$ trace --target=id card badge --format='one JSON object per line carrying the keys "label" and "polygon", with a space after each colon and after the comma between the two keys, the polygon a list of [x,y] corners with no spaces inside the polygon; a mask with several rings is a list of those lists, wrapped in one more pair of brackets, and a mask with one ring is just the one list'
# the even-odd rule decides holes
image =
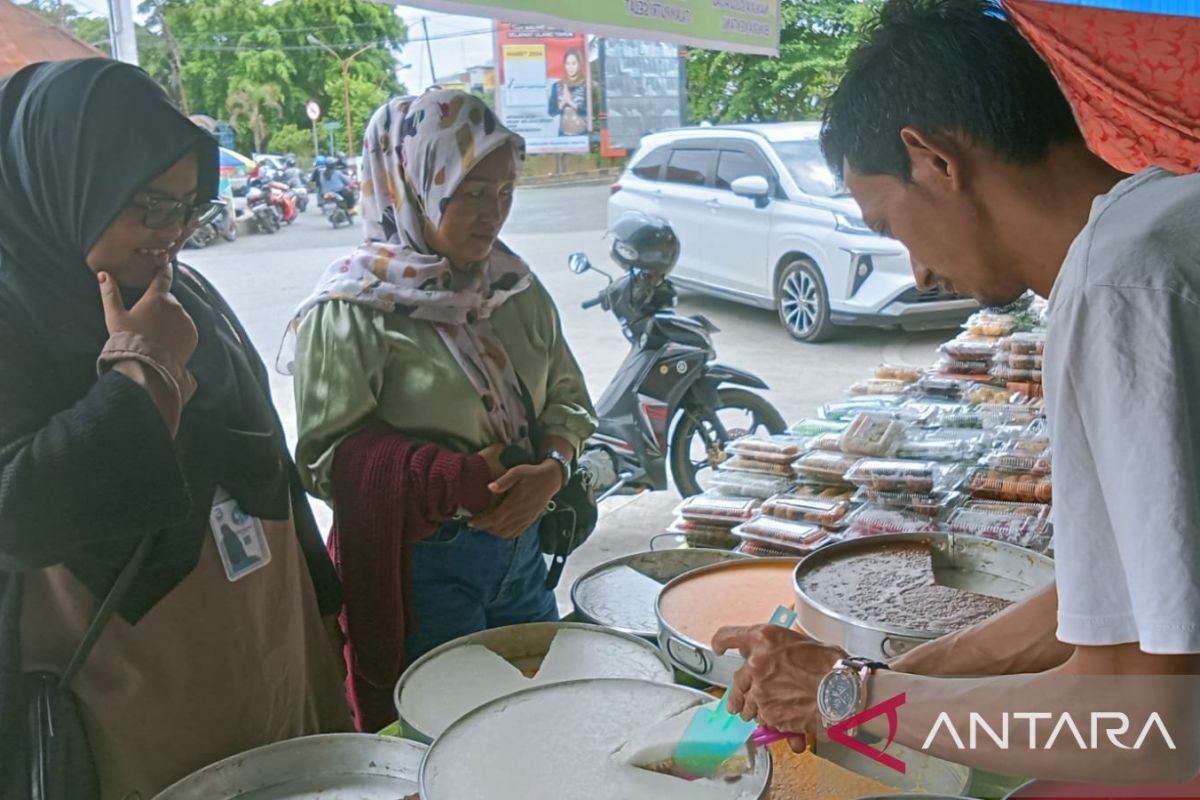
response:
{"label": "id card badge", "polygon": [[270,562],[271,556],[261,520],[244,513],[233,498],[222,488],[218,487],[210,517],[210,525],[227,577],[232,583],[264,567]]}

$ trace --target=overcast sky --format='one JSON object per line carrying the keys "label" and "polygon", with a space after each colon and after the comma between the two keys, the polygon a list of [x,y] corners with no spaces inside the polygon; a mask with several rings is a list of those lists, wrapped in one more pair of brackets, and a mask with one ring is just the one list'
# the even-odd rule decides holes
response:
{"label": "overcast sky", "polygon": [[[434,82],[434,78],[452,75],[471,66],[494,63],[492,29],[493,21],[489,18],[460,16],[433,12],[406,6],[398,6],[398,12],[408,26],[410,43],[405,46],[399,61],[401,67],[398,71],[399,78],[411,92],[418,93]],[[423,17],[427,19],[436,76],[431,75],[428,52],[421,23]]]}

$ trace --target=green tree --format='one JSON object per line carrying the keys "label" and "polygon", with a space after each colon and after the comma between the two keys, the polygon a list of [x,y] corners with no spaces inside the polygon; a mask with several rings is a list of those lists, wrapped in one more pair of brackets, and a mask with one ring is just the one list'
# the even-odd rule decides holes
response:
{"label": "green tree", "polygon": [[311,129],[308,125],[302,128],[294,123],[288,122],[272,131],[270,141],[273,152],[282,153],[294,153],[301,164],[311,164],[314,156],[313,141]]}
{"label": "green tree", "polygon": [[687,69],[689,114],[692,119],[719,122],[804,120],[818,118],[825,102],[841,77],[846,59],[857,43],[861,29],[881,4],[881,0],[782,0],[782,24],[780,58],[711,51],[690,50]]}
{"label": "green tree", "polygon": [[280,90],[272,84],[246,84],[228,96],[227,106],[231,123],[242,132],[249,133],[253,141],[253,153],[263,152],[263,147],[270,138],[270,120],[279,118],[282,114],[282,106],[279,101]]}

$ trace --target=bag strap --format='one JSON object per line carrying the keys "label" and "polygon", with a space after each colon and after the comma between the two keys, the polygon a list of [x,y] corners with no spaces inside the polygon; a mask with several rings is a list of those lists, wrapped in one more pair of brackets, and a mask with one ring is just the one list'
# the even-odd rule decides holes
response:
{"label": "bag strap", "polygon": [[71,658],[59,679],[59,687],[66,691],[82,667],[107,624],[124,598],[132,582],[144,563],[157,534],[148,534],[142,538],[130,559],[122,569],[110,590],[100,605],[75,652]]}

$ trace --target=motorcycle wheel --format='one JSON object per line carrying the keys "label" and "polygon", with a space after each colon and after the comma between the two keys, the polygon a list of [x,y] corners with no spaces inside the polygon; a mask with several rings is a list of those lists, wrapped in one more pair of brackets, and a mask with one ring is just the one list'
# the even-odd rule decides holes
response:
{"label": "motorcycle wheel", "polygon": [[225,241],[232,242],[236,240],[238,236],[238,233],[236,224],[231,222],[223,230],[221,234]]}
{"label": "motorcycle wheel", "polygon": [[681,495],[687,497],[704,492],[703,480],[725,459],[725,447],[734,440],[752,434],[780,434],[786,430],[786,423],[776,408],[757,394],[740,388],[723,388],[718,391],[719,403],[717,408],[685,408],[676,423],[669,444],[669,462],[672,479]]}

